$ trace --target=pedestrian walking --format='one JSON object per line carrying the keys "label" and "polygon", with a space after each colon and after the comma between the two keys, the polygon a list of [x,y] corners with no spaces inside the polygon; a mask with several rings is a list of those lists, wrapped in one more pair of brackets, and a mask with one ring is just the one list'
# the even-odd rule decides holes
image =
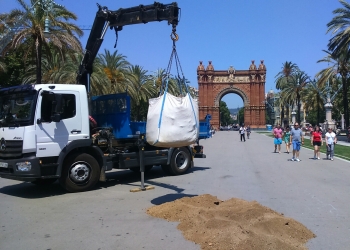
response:
{"label": "pedestrian walking", "polygon": [[304,144],[304,138],[302,132],[302,131],[299,127],[299,123],[295,123],[294,126],[294,128],[292,128],[290,138],[290,143],[292,144],[293,148],[293,156],[291,160],[291,161],[295,161],[299,162],[300,160],[299,158],[301,145]]}
{"label": "pedestrian walking", "polygon": [[249,124],[246,129],[247,137],[248,140],[250,137],[251,129]]}
{"label": "pedestrian walking", "polygon": [[329,160],[333,161],[334,153],[334,146],[337,142],[336,134],[332,131],[332,127],[331,129],[329,126],[328,131],[325,135],[325,139],[327,150],[327,159],[331,159]]}
{"label": "pedestrian walking", "polygon": [[290,149],[290,144],[291,146],[290,139],[290,128],[291,127],[287,126],[284,133],[283,138],[284,141],[286,146],[286,151],[289,155]]}
{"label": "pedestrian walking", "polygon": [[279,124],[277,124],[277,127],[273,129],[274,139],[274,144],[275,148],[274,152],[276,153],[276,152],[278,148],[278,152],[279,154],[281,150],[282,138],[283,134],[283,130],[281,128]]}
{"label": "pedestrian walking", "polygon": [[314,129],[311,133],[311,144],[313,145],[314,149],[314,157],[315,161],[317,158],[319,161],[320,157],[320,148],[323,144],[322,135],[322,133],[319,126],[317,124]]}
{"label": "pedestrian walking", "polygon": [[245,137],[246,127],[245,129],[244,124],[242,124],[239,130],[240,136],[240,140],[245,142]]}

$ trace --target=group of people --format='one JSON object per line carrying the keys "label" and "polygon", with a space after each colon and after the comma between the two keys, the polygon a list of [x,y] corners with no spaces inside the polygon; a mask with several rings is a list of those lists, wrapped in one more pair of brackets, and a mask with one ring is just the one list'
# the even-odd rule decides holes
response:
{"label": "group of people", "polygon": [[241,142],[244,141],[244,142],[246,141],[245,136],[246,133],[247,135],[247,139],[251,138],[250,137],[251,129],[249,124],[246,128],[244,125],[245,124],[242,124],[239,129],[240,138]]}
{"label": "group of people", "polygon": [[[287,126],[284,131],[279,124],[273,129],[274,141],[274,153],[281,153],[281,145],[284,140],[286,147],[286,151],[289,155],[291,144],[292,146],[292,151],[293,155],[291,161],[300,161],[299,156],[301,147],[304,143],[304,138],[302,130],[299,126],[299,123],[295,123],[293,129]],[[323,144],[322,132],[320,127],[317,124],[310,133],[311,144],[313,145],[314,149],[314,159],[320,159],[320,148]],[[334,155],[334,146],[337,142],[336,134],[333,132],[332,128],[328,128],[327,134],[325,132],[324,140],[326,144],[327,150],[327,158],[333,161]]]}

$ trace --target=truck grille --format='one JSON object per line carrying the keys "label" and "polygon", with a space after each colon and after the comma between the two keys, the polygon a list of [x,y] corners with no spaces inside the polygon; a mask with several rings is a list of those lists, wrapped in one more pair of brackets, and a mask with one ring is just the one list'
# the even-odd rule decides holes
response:
{"label": "truck grille", "polygon": [[1,150],[0,148],[0,157],[1,159],[10,158],[14,158],[21,157],[22,155],[23,141],[16,140],[16,141],[7,140],[6,142],[6,146],[5,150]]}

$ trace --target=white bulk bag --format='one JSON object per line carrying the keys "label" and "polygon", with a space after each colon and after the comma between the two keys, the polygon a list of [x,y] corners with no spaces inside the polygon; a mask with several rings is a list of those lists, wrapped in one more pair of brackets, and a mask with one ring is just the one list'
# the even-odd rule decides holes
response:
{"label": "white bulk bag", "polygon": [[185,97],[176,97],[167,92],[166,91],[163,95],[149,100],[149,108],[147,117],[146,132],[146,139],[149,144],[161,147],[176,147],[187,146],[196,143],[199,134],[198,101],[193,99],[188,92]]}

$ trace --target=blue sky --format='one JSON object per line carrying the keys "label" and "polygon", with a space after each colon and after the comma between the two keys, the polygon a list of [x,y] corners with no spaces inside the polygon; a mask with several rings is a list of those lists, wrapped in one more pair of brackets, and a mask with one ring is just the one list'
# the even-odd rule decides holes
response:
{"label": "blue sky", "polygon": [[[275,76],[281,69],[284,61],[291,61],[296,64],[311,77],[328,65],[316,63],[326,55],[322,50],[327,50],[327,44],[332,34],[326,34],[327,24],[333,17],[332,11],[341,6],[338,0],[214,0],[177,0],[178,5],[181,9],[181,17],[177,32],[180,38],[176,45],[177,51],[185,77],[191,81],[190,85],[198,87],[196,70],[200,60],[206,67],[211,60],[215,70],[227,70],[231,64],[237,70],[244,70],[248,69],[252,59],[259,65],[260,60],[264,60],[267,70],[265,93],[271,89],[275,90]],[[172,49],[172,43],[170,39],[171,27],[165,22],[155,22],[151,23],[127,26],[120,32],[117,47],[118,52],[126,56],[129,62],[140,65],[151,73],[158,69],[167,67]],[[108,0],[55,0],[56,3],[63,5],[78,16],[77,24],[84,26],[92,25],[97,9],[95,1],[111,10],[149,4],[155,1],[133,0],[122,1]],[[108,30],[100,51],[107,49],[114,52],[115,36],[113,30]],[[222,98],[230,108],[242,107],[243,101],[238,95],[230,94]],[[14,8],[19,7],[16,0],[0,0],[0,13],[7,12]],[[80,39],[84,48],[90,31],[85,31],[85,35]],[[159,1],[166,4],[172,1]]]}

